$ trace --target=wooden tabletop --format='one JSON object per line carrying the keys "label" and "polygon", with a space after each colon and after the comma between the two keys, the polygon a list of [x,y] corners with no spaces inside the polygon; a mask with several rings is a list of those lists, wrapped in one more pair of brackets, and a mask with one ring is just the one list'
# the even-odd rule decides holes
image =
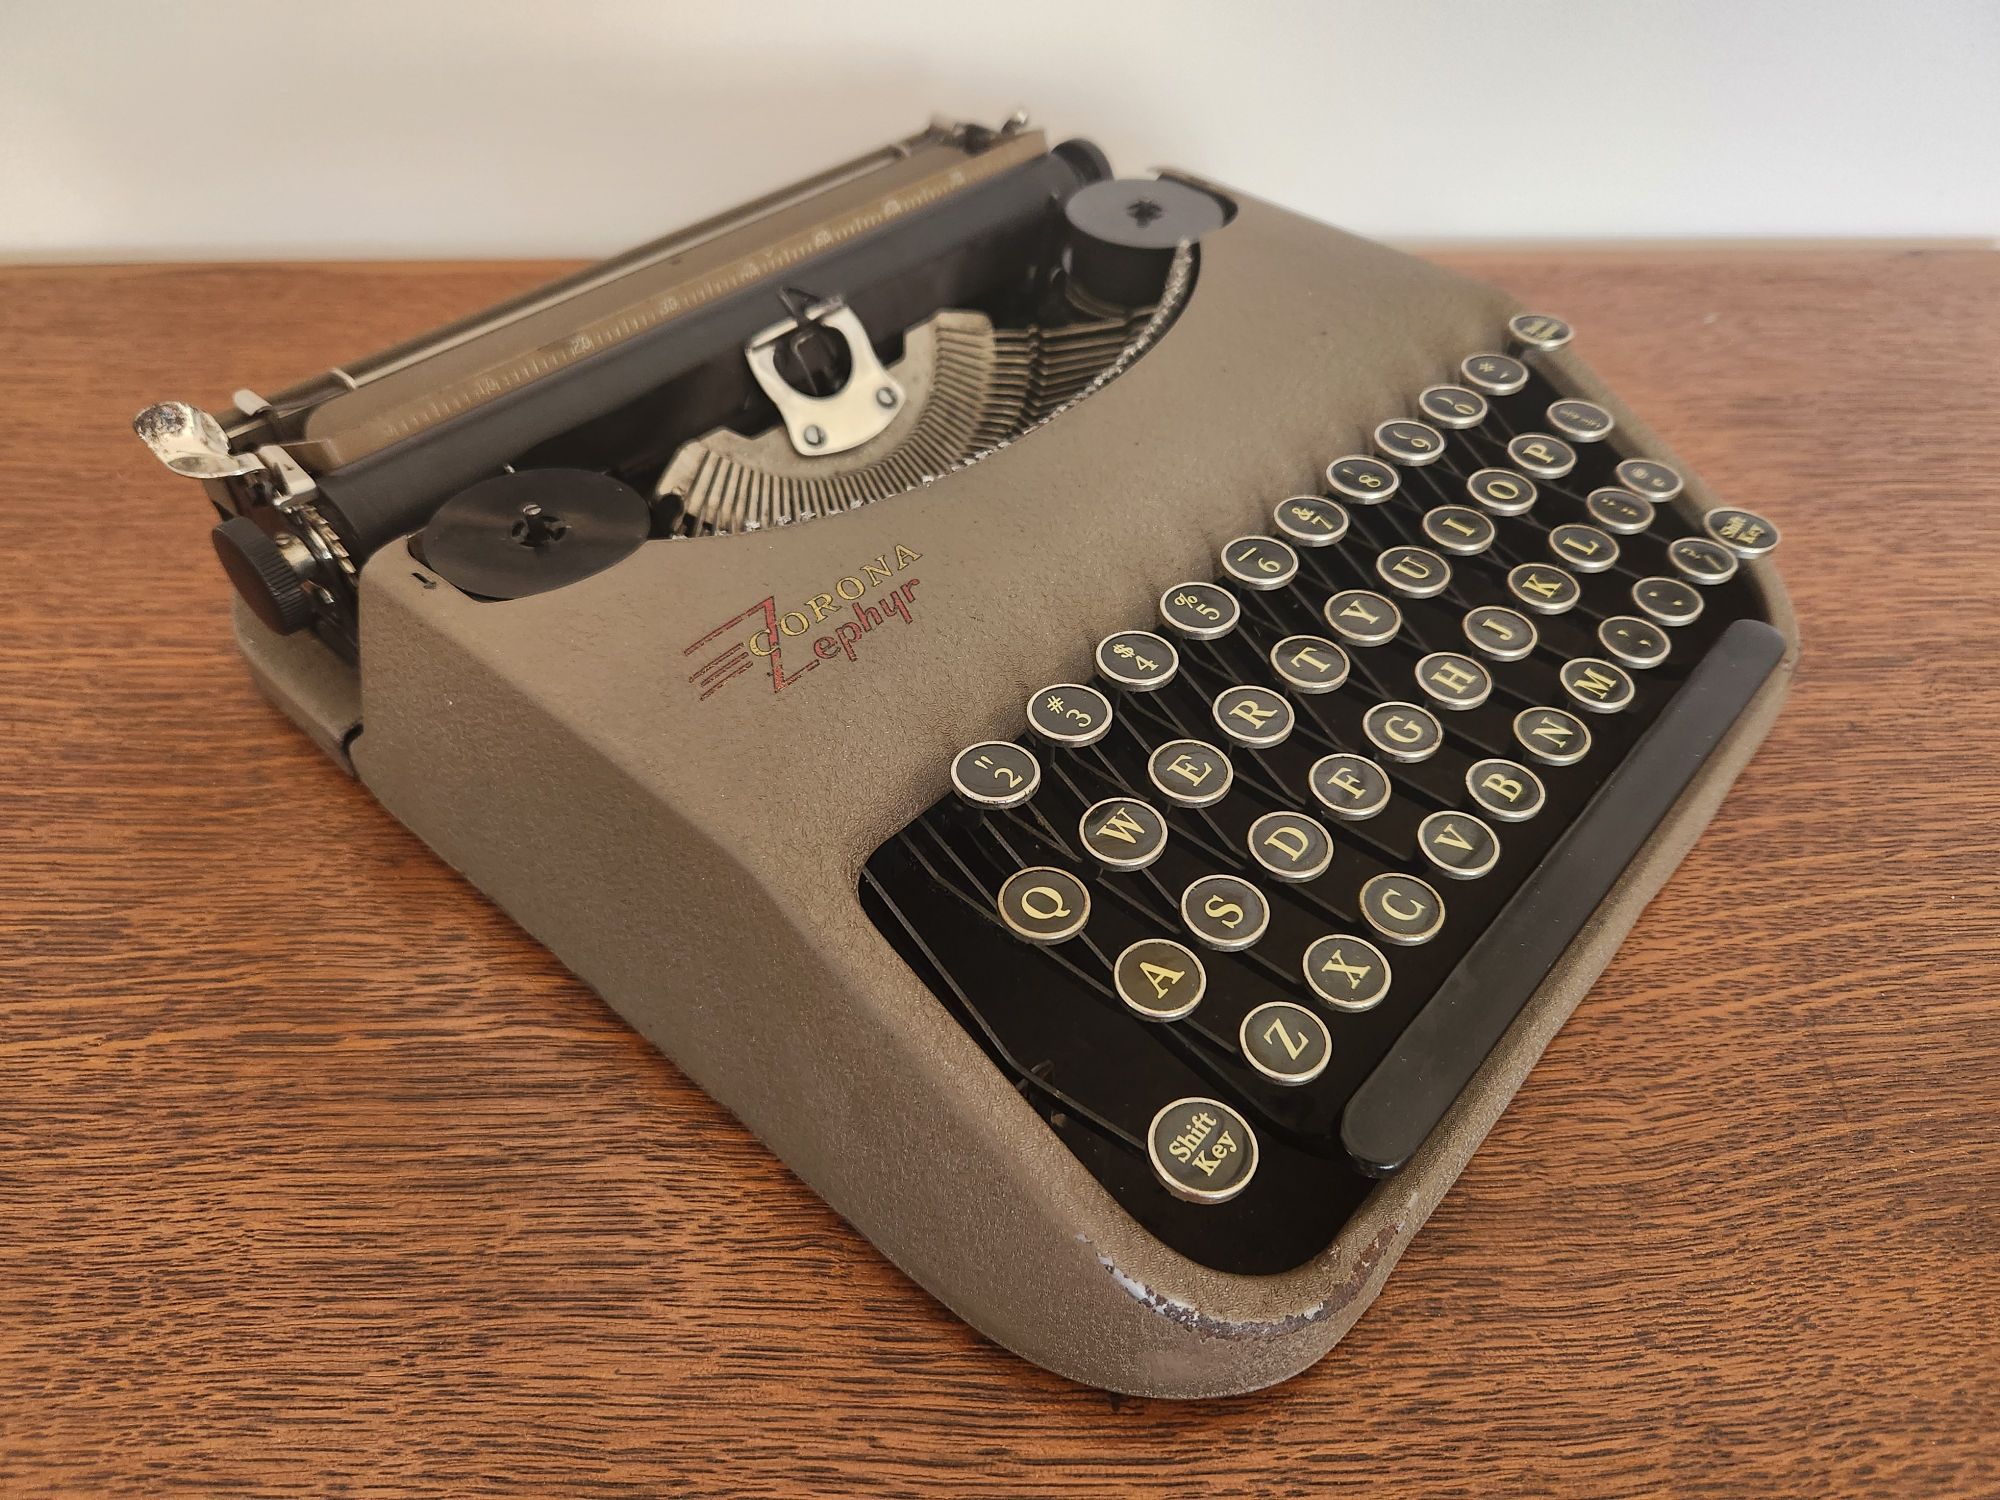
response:
{"label": "wooden tabletop", "polygon": [[1271,1392],[1202,1404],[1148,1403],[1076,1387],[1000,1351],[934,1304],[259,699],[234,653],[198,491],[160,470],[127,429],[139,406],[170,395],[221,408],[236,387],[268,390],[524,288],[558,268],[516,264],[13,269],[0,287],[0,1491],[45,1494],[1273,1495],[1996,1494],[2000,1477],[2000,254],[1833,251],[1453,255],[1450,260],[1576,322],[1585,356],[1725,494],[1777,519],[1806,647],[1793,695],[1770,740],[1352,1334],[1321,1364]]}

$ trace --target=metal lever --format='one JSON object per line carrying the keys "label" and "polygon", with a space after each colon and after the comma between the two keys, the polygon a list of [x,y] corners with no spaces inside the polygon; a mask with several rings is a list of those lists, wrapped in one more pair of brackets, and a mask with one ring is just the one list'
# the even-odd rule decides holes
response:
{"label": "metal lever", "polygon": [[[745,356],[755,380],[777,408],[794,449],[803,456],[821,456],[850,450],[883,433],[903,406],[906,395],[877,359],[863,324],[845,303],[832,298],[803,309],[804,319],[790,318],[758,332],[745,347]],[[777,365],[781,340],[808,323],[841,336],[847,347],[850,364],[846,382],[830,395],[816,396],[800,391],[784,378]]]}

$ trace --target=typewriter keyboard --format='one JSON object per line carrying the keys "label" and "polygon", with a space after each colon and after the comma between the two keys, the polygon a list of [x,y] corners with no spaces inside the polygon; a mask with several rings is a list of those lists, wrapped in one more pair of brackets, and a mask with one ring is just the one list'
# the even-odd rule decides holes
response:
{"label": "typewriter keyboard", "polygon": [[1434,1126],[1783,653],[1738,566],[1776,545],[1776,528],[1747,509],[1719,508],[1692,525],[1672,506],[1682,480],[1667,464],[1624,450],[1611,413],[1553,387],[1535,357],[1569,337],[1560,320],[1525,314],[1508,325],[1507,352],[1477,352],[1373,433],[1371,453],[1333,457],[1320,492],[1274,499],[1265,527],[1222,546],[1211,576],[1169,582],[1156,614],[1095,644],[1089,681],[1052,681],[1028,698],[1018,738],[966,746],[941,772],[952,791],[876,851],[862,874],[861,900],[885,935],[1103,1186],[1150,1231],[1189,1257],[1232,1272],[1275,1273],[1323,1250],[1377,1179],[1400,1168]]}

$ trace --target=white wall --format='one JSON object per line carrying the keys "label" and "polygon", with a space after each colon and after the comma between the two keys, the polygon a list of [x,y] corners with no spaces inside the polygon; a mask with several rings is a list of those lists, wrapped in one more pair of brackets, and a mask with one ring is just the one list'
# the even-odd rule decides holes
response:
{"label": "white wall", "polygon": [[1362,231],[1401,239],[1716,236],[1987,236],[2000,233],[2000,0],[1594,0],[1425,0],[1421,3],[1021,0],[900,5],[871,0],[556,3],[296,0],[170,4],[131,0],[0,0],[0,256],[14,258],[601,253],[641,239],[914,129],[935,110],[995,120],[1018,102],[1054,132],[1093,136],[1123,169],[1177,163]]}

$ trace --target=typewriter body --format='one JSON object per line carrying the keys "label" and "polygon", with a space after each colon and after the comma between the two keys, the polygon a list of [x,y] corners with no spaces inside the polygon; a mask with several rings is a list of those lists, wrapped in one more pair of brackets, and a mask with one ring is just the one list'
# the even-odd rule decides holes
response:
{"label": "typewriter body", "polygon": [[1774,716],[1797,650],[1766,521],[1712,495],[1572,354],[1567,325],[1430,265],[1189,176],[1118,180],[1093,146],[1049,143],[1018,119],[997,130],[946,124],[461,324],[215,416],[172,402],[140,414],[140,435],[214,501],[242,650],[262,690],[372,793],[744,1122],[915,1280],[998,1342],[1074,1379],[1142,1395],[1217,1395],[1274,1383],[1322,1356],[1354,1320],[1720,799]]}

